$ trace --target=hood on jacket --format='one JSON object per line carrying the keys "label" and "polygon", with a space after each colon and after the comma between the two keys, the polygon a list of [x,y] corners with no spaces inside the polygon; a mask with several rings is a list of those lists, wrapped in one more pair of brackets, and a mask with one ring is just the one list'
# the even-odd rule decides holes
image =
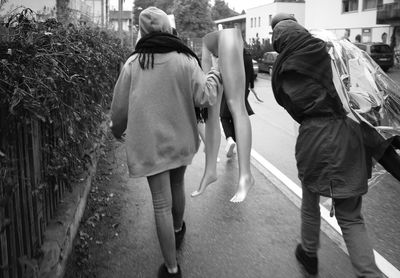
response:
{"label": "hood on jacket", "polygon": [[169,18],[165,12],[160,9],[151,6],[145,9],[140,13],[139,18],[139,29],[141,37],[153,32],[161,32],[172,33],[172,29]]}
{"label": "hood on jacket", "polygon": [[296,22],[297,21],[289,20],[283,20],[277,23],[273,30],[272,39],[272,43],[273,47],[276,52],[281,53],[284,49],[289,47],[292,48],[296,48],[297,42],[308,39],[312,37],[308,30]]}
{"label": "hood on jacket", "polygon": [[296,18],[294,16],[287,13],[285,13],[281,12],[283,13],[278,13],[272,18],[271,23],[271,27],[273,30],[277,23],[278,23],[283,20],[292,20],[296,22],[297,22]]}

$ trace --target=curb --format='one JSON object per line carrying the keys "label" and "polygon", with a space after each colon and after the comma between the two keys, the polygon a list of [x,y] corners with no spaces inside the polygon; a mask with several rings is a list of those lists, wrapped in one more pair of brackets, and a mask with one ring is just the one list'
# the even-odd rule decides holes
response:
{"label": "curb", "polygon": [[65,274],[68,258],[72,250],[74,240],[79,228],[80,222],[84,213],[93,178],[96,174],[98,161],[100,157],[101,151],[108,133],[107,120],[98,127],[103,132],[99,141],[93,144],[93,148],[90,153],[90,163],[87,170],[83,173],[85,176],[71,186],[72,191],[64,193],[65,195],[58,205],[55,214],[48,224],[44,233],[43,243],[41,247],[42,256],[35,262],[29,261],[24,264],[28,267],[33,269],[33,278],[62,278]]}
{"label": "curb", "polygon": [[41,248],[43,256],[39,262],[39,269],[37,277],[44,278],[62,278],[64,275],[68,258],[72,250],[73,242],[78,230],[81,219],[85,210],[88,194],[90,190],[92,181],[97,169],[97,165],[101,148],[97,144],[91,156],[92,164],[87,171],[87,178],[81,182],[72,185],[72,192],[67,192],[56,210],[56,214],[49,223],[44,234],[44,239]]}

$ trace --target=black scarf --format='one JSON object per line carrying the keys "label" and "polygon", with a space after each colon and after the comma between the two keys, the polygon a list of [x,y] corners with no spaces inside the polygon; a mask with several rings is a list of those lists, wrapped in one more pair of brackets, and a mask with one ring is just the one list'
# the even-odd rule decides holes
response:
{"label": "black scarf", "polygon": [[200,60],[194,52],[187,46],[183,43],[181,39],[174,35],[169,33],[159,32],[152,32],[142,37],[138,42],[135,47],[133,54],[138,54],[139,63],[142,69],[148,69],[154,67],[154,53],[167,53],[175,51],[179,53],[183,53],[187,55],[195,58],[201,67]]}
{"label": "black scarf", "polygon": [[281,106],[280,96],[282,93],[282,76],[285,72],[294,71],[314,79],[328,89],[331,95],[336,95],[336,91],[332,79],[331,59],[327,51],[325,42],[312,36],[307,30],[296,22],[287,20],[279,23],[274,29],[273,42],[274,48],[279,54],[275,63],[272,78],[272,86],[275,98]]}
{"label": "black scarf", "polygon": [[[183,43],[181,39],[174,35],[169,33],[159,32],[152,32],[142,37],[138,42],[135,47],[133,54],[139,54],[139,63],[142,69],[147,69],[154,67],[154,53],[167,53],[175,51],[179,53],[183,53],[188,56],[194,57],[198,63],[201,68],[201,63],[199,59],[195,53],[187,46]],[[199,108],[195,107],[196,118],[198,122],[205,122],[208,117],[208,112],[207,108]]]}

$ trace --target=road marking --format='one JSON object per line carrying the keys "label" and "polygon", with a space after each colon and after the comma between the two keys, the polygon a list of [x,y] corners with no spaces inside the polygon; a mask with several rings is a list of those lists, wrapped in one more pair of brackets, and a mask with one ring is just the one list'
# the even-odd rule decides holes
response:
{"label": "road marking", "polygon": [[[295,183],[285,175],[278,169],[253,149],[251,151],[251,156],[266,169],[271,173],[277,178],[299,198],[302,199],[302,189]],[[375,250],[373,250],[375,257],[376,263],[380,270],[389,278],[400,278],[400,271],[389,262],[381,255]],[[324,206],[320,204],[321,216],[325,221],[341,235],[342,233],[340,228],[335,218],[329,216],[329,212]]]}

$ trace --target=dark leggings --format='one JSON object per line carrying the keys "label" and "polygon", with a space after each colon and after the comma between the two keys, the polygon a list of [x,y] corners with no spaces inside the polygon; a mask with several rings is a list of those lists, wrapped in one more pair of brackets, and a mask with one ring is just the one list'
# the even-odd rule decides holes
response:
{"label": "dark leggings", "polygon": [[[399,181],[400,181],[400,157],[392,146],[396,147],[396,148],[400,149],[400,145],[400,140],[393,140],[392,145],[388,147],[379,161],[378,161],[385,169],[388,172]],[[395,145],[395,144],[399,144],[399,145]]]}
{"label": "dark leggings", "polygon": [[221,117],[221,122],[226,139],[230,137],[236,142],[236,139],[234,125],[233,118],[231,117]]}

